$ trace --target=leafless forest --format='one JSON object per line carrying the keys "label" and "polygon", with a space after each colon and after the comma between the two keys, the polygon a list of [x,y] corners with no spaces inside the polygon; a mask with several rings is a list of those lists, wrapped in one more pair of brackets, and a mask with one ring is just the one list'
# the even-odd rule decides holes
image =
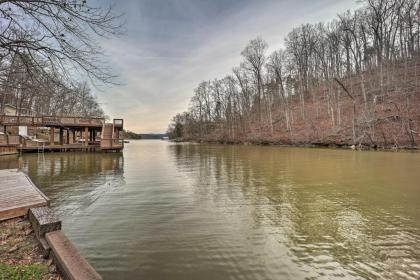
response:
{"label": "leafless forest", "polygon": [[32,114],[90,116],[103,116],[104,112],[91,92],[90,85],[100,86],[106,84],[114,83],[114,76],[108,67],[102,50],[98,42],[100,38],[116,35],[121,31],[121,18],[113,12],[111,8],[106,9],[93,6],[82,0],[57,1],[53,0],[38,1],[26,0],[17,1],[0,1],[0,114],[4,113],[6,104],[16,107],[17,114],[28,113]]}
{"label": "leafless forest", "polygon": [[175,116],[168,130],[172,137],[186,140],[209,141],[228,143],[271,143],[301,145],[356,145],[383,148],[409,148],[418,146],[420,141],[420,5],[418,0],[364,0],[362,8],[341,14],[329,23],[307,24],[293,29],[285,38],[284,47],[269,54],[267,43],[261,38],[252,39],[241,53],[243,60],[238,67],[234,67],[232,73],[223,78],[201,82],[194,91],[188,111]]}

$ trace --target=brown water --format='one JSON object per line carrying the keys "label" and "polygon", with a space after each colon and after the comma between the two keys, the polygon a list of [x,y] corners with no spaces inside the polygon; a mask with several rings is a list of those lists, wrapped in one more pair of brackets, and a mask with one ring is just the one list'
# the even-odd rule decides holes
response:
{"label": "brown water", "polygon": [[0,168],[22,168],[51,200],[51,205],[63,220],[65,232],[98,271],[106,279],[363,279],[420,279],[420,153],[360,152],[335,150],[270,147],[175,144],[163,141],[132,141],[121,154],[70,153],[28,154],[19,159],[12,157],[0,157]]}

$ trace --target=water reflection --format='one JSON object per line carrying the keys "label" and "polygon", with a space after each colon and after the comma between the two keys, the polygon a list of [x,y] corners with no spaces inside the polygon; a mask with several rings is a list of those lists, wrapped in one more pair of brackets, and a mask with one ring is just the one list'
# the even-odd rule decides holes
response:
{"label": "water reflection", "polygon": [[[254,246],[264,248],[269,244],[272,250],[261,257],[265,261],[254,266],[253,270],[274,279],[276,275],[286,275],[290,277],[299,277],[299,273],[285,274],[285,269],[302,272],[305,277],[324,278],[418,278],[420,274],[420,247],[419,208],[418,204],[420,191],[418,170],[420,166],[419,155],[382,153],[357,153],[341,151],[262,147],[180,145],[170,147],[180,171],[196,175],[194,184],[199,199],[205,198],[224,210],[250,214],[241,223],[250,223],[240,234],[249,234]],[[234,223],[242,217],[235,216]],[[287,263],[290,259],[294,264]]]}
{"label": "water reflection", "polygon": [[378,279],[420,279],[420,154],[367,152],[269,147],[175,144],[162,141],[132,141],[124,148],[124,154],[62,153],[24,155],[22,158],[12,157],[0,161],[0,168],[22,168],[51,199],[52,205],[62,218],[65,231],[84,255],[105,279],[340,279]]}
{"label": "water reflection", "polygon": [[0,157],[0,169],[15,169],[19,168],[19,157],[16,155],[3,155],[1,156]]}
{"label": "water reflection", "polygon": [[73,215],[73,211],[83,211],[97,200],[101,195],[114,188],[124,184],[123,170],[124,160],[122,153],[108,153],[104,154],[90,153],[46,153],[44,154],[26,154],[18,160],[19,168],[29,175],[34,182],[51,200],[51,207],[55,208],[59,215],[64,217]]}

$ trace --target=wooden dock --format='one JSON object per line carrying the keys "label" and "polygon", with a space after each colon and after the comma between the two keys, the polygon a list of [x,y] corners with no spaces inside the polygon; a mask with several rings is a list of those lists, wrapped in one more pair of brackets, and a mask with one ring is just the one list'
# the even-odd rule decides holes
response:
{"label": "wooden dock", "polygon": [[82,144],[70,144],[58,145],[54,144],[56,145],[35,146],[31,146],[17,147],[17,151],[24,152],[36,152],[42,150],[40,151],[53,152],[59,152],[78,151],[99,151],[100,149],[100,145],[98,144],[91,144],[87,146]]}
{"label": "wooden dock", "polygon": [[123,127],[124,123],[123,119],[113,119],[112,123],[106,123],[104,118],[100,118],[60,116],[18,116],[0,115],[0,155],[5,154],[11,154],[21,152],[68,151],[120,151],[124,148],[123,135]]}
{"label": "wooden dock", "polygon": [[5,170],[0,170],[0,221],[25,215],[29,212],[28,216],[44,257],[50,257],[57,267],[63,279],[86,280],[102,280],[101,276],[94,269],[83,257],[72,243],[61,230],[61,222],[48,207],[49,201],[47,197],[42,193],[24,173],[15,169],[9,169]]}
{"label": "wooden dock", "polygon": [[22,172],[15,169],[9,169],[5,170],[0,170],[0,221],[20,216],[26,215],[30,207],[35,207],[46,206],[49,204],[49,200],[33,183],[29,178],[29,177]]}

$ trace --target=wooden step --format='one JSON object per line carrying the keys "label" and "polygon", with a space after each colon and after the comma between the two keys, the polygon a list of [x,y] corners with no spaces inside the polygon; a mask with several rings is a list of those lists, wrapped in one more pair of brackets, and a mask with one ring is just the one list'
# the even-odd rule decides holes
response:
{"label": "wooden step", "polygon": [[30,208],[28,213],[28,217],[36,236],[39,243],[43,258],[48,258],[50,253],[50,247],[48,243],[45,239],[45,233],[53,231],[61,230],[61,222],[54,213],[49,207],[39,207],[35,208]]}
{"label": "wooden step", "polygon": [[54,262],[64,278],[64,279],[77,280],[91,280],[102,279],[101,277],[93,268],[80,254],[77,249],[71,241],[60,230],[51,232],[45,234],[45,237],[51,249],[52,256],[54,260]]}
{"label": "wooden step", "polygon": [[61,230],[61,222],[54,213],[49,207],[39,207],[35,208],[30,208],[28,216],[35,233],[39,240],[41,238],[48,232],[54,231]]}

